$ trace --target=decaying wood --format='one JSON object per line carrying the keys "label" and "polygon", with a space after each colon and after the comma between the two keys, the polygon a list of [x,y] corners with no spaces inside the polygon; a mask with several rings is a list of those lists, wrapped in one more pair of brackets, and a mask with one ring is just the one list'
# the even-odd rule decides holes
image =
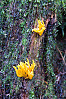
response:
{"label": "decaying wood", "polygon": [[[34,78],[37,81],[38,79],[43,82],[44,81],[45,84],[48,85],[48,82],[44,81],[44,79],[42,79],[42,77],[44,78],[45,75],[44,75],[44,71],[42,71],[42,73],[41,73],[40,64],[38,59],[38,52],[42,43],[42,39],[45,37],[46,31],[47,29],[44,32],[42,35],[42,36],[39,36],[37,33],[33,32],[32,36],[31,36],[31,44],[30,44],[30,50],[28,55],[29,60],[31,61],[33,59],[35,60],[36,65],[37,69],[35,69],[34,73],[35,73]],[[54,24],[57,20],[56,20],[56,14],[54,16],[53,13],[51,14],[51,18],[49,17],[46,19],[46,21],[45,21],[45,26],[47,28],[47,26],[50,21],[50,19],[52,23],[51,24]],[[36,25],[33,27],[36,28]],[[42,18],[42,20],[45,20]],[[40,86],[40,83],[38,84]],[[36,21],[37,21],[37,18]],[[52,19],[52,20],[51,19]],[[42,75],[42,76],[41,76]]]}
{"label": "decaying wood", "polygon": [[[32,59],[36,59],[37,57],[37,53],[40,47],[41,41],[42,43],[42,38],[44,38],[46,31],[45,29],[45,33],[41,36],[37,35],[39,34],[34,33],[32,34],[31,39],[30,51],[28,52],[30,52],[30,56],[32,56]],[[52,12],[51,17],[52,18],[48,17],[48,19],[46,19],[45,25],[46,29],[49,22],[51,18],[53,20],[51,21],[53,25],[57,20],[56,17],[56,12],[54,16]],[[36,25],[34,25],[34,28],[36,28]],[[44,20],[43,17],[42,20]],[[37,19],[36,20],[37,22]],[[29,55],[28,56],[29,58]]]}

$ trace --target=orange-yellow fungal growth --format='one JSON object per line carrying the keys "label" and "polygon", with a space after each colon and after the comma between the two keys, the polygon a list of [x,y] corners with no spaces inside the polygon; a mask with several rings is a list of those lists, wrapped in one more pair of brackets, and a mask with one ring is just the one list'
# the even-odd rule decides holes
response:
{"label": "orange-yellow fungal growth", "polygon": [[38,22],[38,27],[33,29],[32,28],[32,33],[33,31],[37,33],[41,36],[46,28],[45,29],[45,25],[42,19],[42,23],[39,19]]}
{"label": "orange-yellow fungal growth", "polygon": [[[34,75],[34,72],[33,71],[34,71],[34,67],[35,67],[35,62],[34,62],[34,59],[31,65],[30,65],[29,60],[27,59],[27,62],[25,61],[25,63],[22,62],[20,62],[20,65],[18,63],[17,68],[15,66],[12,67],[15,69],[16,72],[16,74],[18,77],[24,77],[25,79],[32,79]],[[17,68],[19,68],[17,69]]]}

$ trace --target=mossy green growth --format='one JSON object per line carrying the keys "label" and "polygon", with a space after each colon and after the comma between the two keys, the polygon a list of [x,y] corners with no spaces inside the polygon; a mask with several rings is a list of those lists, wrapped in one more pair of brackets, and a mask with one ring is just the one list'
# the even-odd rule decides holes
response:
{"label": "mossy green growth", "polygon": [[32,89],[29,93],[29,99],[35,99],[34,91]]}

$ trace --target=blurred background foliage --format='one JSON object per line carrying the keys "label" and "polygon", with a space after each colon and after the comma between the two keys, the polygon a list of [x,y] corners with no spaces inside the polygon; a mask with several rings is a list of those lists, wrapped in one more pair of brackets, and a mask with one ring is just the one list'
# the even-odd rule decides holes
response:
{"label": "blurred background foliage", "polygon": [[[20,97],[25,97],[20,95],[23,95],[24,93],[30,98],[24,98],[27,99],[63,99],[66,97],[65,94],[65,65],[62,60],[62,58],[58,51],[56,46],[58,46],[63,56],[66,56],[65,53],[66,48],[65,43],[66,37],[65,39],[66,33],[65,35],[66,21],[65,23],[66,17],[65,18],[66,9],[66,5],[65,7],[66,0],[0,0],[0,42],[0,64],[1,64],[0,69],[0,88],[1,96],[0,94],[1,99],[23,99]],[[40,47],[37,54],[38,60],[40,64],[40,71],[39,68],[35,70],[35,77],[30,81],[31,80],[26,80],[25,82],[24,78],[18,78],[13,68],[13,66],[16,66],[21,61],[23,61],[24,62],[28,56],[29,50],[30,52],[31,37],[33,33],[32,34],[32,30],[34,27],[35,21],[37,17],[39,19],[44,18],[45,24],[48,17],[50,18],[52,11],[54,15],[56,13],[57,18],[57,22],[53,24],[51,24],[51,20],[48,24],[46,28],[45,35],[42,40],[41,43]],[[36,59],[35,62],[37,62]]]}

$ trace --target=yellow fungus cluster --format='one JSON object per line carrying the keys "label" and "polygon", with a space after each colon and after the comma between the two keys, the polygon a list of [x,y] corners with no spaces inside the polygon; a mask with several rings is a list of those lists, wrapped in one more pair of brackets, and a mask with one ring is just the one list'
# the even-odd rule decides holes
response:
{"label": "yellow fungus cluster", "polygon": [[38,22],[38,27],[33,29],[32,28],[32,33],[33,31],[37,33],[41,36],[46,28],[45,29],[45,25],[42,19],[42,23],[39,19]]}
{"label": "yellow fungus cluster", "polygon": [[[16,72],[16,74],[18,77],[24,77],[25,79],[32,79],[34,75],[34,72],[33,71],[34,71],[35,63],[34,63],[34,60],[32,60],[32,63],[31,66],[30,66],[29,60],[27,59],[27,62],[25,61],[25,63],[22,62],[20,62],[20,65],[18,63],[17,68],[14,65],[13,68],[15,69]],[[18,69],[17,69],[18,68]]]}

